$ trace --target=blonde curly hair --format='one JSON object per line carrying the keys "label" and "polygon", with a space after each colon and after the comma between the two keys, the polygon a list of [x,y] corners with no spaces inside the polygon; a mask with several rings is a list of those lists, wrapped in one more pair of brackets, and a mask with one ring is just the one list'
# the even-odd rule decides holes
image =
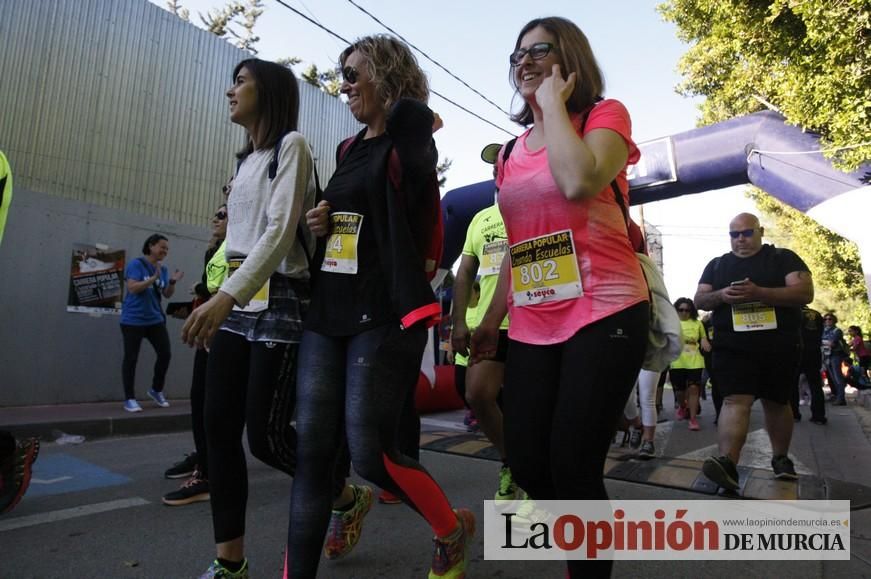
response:
{"label": "blonde curly hair", "polygon": [[385,34],[364,36],[356,40],[342,52],[339,58],[339,64],[341,69],[352,52],[358,52],[365,58],[368,74],[376,86],[376,93],[388,111],[399,99],[410,98],[427,104],[429,96],[429,88],[428,81],[417,60],[407,45],[395,37]]}

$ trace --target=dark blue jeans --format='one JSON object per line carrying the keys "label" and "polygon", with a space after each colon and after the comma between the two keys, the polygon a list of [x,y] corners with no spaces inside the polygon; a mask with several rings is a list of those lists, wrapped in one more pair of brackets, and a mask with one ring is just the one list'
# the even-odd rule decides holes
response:
{"label": "dark blue jeans", "polygon": [[831,354],[826,360],[825,364],[828,380],[832,395],[836,398],[836,401],[841,402],[845,401],[845,392],[846,382],[841,370],[841,364],[848,358],[840,354]]}

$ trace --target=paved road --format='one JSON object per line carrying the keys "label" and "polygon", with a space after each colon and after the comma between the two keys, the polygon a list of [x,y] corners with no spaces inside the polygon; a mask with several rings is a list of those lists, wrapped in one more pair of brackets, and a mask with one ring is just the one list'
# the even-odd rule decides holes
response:
{"label": "paved road", "polygon": [[[159,435],[95,440],[76,446],[45,445],[36,467],[32,489],[15,511],[0,519],[0,579],[107,578],[141,578],[168,579],[197,577],[214,557],[208,503],[172,508],[161,505],[160,496],[178,483],[162,479],[162,471],[191,447],[189,434]],[[410,510],[402,506],[377,505],[367,518],[362,543],[344,560],[322,563],[319,577],[345,579],[418,579],[426,576],[430,558],[430,534],[424,523]],[[617,562],[614,577],[805,577],[871,577],[871,512],[853,512],[853,560],[846,562]],[[253,578],[280,578],[290,479],[252,460],[247,542]],[[481,516],[481,498],[491,496],[498,466],[491,461],[424,451],[422,459],[457,505],[468,505]],[[564,578],[563,566],[554,562],[517,562],[483,561],[483,543],[478,537],[473,546],[469,578],[529,579]],[[611,481],[607,482],[612,497],[627,499],[691,499],[700,497],[687,492]]]}

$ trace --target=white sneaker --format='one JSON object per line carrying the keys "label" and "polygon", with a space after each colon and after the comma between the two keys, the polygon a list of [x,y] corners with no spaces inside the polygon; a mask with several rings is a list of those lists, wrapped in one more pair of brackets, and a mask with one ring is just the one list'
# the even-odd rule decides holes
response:
{"label": "white sneaker", "polygon": [[142,408],[135,399],[127,399],[123,405],[124,410],[131,413],[140,412],[143,410]]}

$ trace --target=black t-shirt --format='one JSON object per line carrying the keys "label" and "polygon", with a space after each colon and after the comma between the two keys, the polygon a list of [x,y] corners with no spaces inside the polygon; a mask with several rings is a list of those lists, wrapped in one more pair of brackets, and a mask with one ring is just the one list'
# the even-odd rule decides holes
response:
{"label": "black t-shirt", "polygon": [[[809,270],[803,260],[792,251],[766,244],[754,255],[745,259],[729,253],[712,260],[706,267],[698,283],[711,285],[715,291],[728,286],[731,282],[748,278],[758,286],[770,288],[785,287],[785,277],[790,273]],[[777,328],[746,331],[736,331],[733,320],[736,308],[729,304],[722,304],[713,311],[713,325],[717,347],[736,350],[771,351],[795,350],[800,342],[801,307],[776,306],[773,310]],[[760,316],[760,325],[765,328],[772,325],[770,315],[754,314]],[[755,318],[742,317],[743,321]]]}
{"label": "black t-shirt", "polygon": [[[335,336],[353,335],[390,323],[400,323],[393,310],[378,257],[378,250],[369,212],[367,192],[369,151],[378,141],[387,137],[383,135],[372,139],[360,139],[346,152],[322,196],[330,204],[334,234],[337,230],[337,213],[346,213],[344,219],[351,219],[358,230],[356,248],[356,273],[340,273],[322,269],[327,244],[343,244],[346,254],[350,237],[344,236],[341,240],[330,235],[320,241],[312,267],[316,271],[312,286],[312,299],[306,323],[306,328],[324,335]],[[340,269],[352,267],[344,261]]]}
{"label": "black t-shirt", "polygon": [[819,367],[821,364],[821,350],[820,345],[822,337],[824,326],[822,315],[817,311],[808,307],[801,309],[801,329],[802,351],[802,359],[803,365],[807,365]]}

